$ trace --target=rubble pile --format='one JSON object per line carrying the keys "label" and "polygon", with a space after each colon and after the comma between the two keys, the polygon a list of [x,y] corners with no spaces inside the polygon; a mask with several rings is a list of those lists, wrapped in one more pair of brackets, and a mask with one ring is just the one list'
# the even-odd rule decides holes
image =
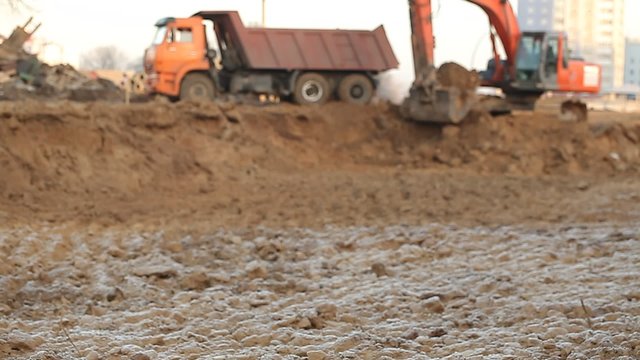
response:
{"label": "rubble pile", "polygon": [[31,22],[31,18],[25,25],[17,27],[9,37],[0,44],[0,100],[45,99],[61,100],[66,99],[77,101],[93,101],[97,100],[112,101],[117,101],[123,98],[121,89],[111,82],[100,78],[91,78],[78,71],[69,65],[59,65],[51,66],[40,61],[35,55],[27,53],[23,48],[24,44],[37,29],[39,25],[30,31],[25,30]]}
{"label": "rubble pile", "polygon": [[0,100],[42,99],[63,100],[65,99],[77,101],[94,101],[98,100],[111,101],[119,101],[123,98],[122,90],[110,81],[105,79],[99,78],[94,79],[86,76],[69,65],[59,65],[51,66],[44,64],[40,64],[37,71],[37,75],[33,81],[25,81],[22,76],[15,76],[0,84]]}
{"label": "rubble pile", "polygon": [[20,59],[28,55],[23,49],[23,45],[37,29],[39,25],[29,33],[25,28],[31,23],[32,19],[29,19],[25,25],[21,27],[17,27],[8,38],[4,39],[0,44],[0,71],[16,70],[15,69],[16,62]]}

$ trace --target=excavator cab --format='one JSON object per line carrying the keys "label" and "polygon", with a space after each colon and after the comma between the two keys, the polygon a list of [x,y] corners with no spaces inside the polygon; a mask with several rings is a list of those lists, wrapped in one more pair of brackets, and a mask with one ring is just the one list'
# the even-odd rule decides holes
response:
{"label": "excavator cab", "polygon": [[[600,80],[597,75],[595,80],[585,78],[585,74],[590,71],[599,74],[599,69],[597,65],[587,64],[583,61],[570,59],[569,55],[567,35],[563,33],[553,32],[524,32],[521,36],[515,63],[515,76],[506,88],[507,98],[514,108],[522,108],[533,109],[536,101],[540,95],[547,91],[580,92],[598,92]],[[587,106],[578,99],[569,99],[561,103],[560,111],[562,118],[584,121],[587,117]],[[591,85],[585,87],[591,81]]]}
{"label": "excavator cab", "polygon": [[564,77],[569,67],[567,52],[567,39],[565,34],[545,32],[526,32],[522,34],[518,50],[515,66],[515,78],[512,86],[523,91],[529,90],[533,92],[541,92],[545,90],[554,90],[559,89],[559,80]]}

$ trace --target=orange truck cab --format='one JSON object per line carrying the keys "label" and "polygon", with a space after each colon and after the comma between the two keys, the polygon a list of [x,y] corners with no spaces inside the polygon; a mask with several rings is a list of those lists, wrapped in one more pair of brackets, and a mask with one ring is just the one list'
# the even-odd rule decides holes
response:
{"label": "orange truck cab", "polygon": [[356,103],[366,103],[375,95],[376,74],[399,66],[382,25],[373,31],[352,30],[270,29],[245,27],[236,11],[202,11],[188,18],[163,18],[156,23],[156,33],[152,45],[145,51],[144,60],[145,71],[149,76],[149,85],[153,93],[162,94],[174,99],[212,99],[221,94],[253,93],[289,97],[302,104],[321,104],[334,97],[344,101]]}

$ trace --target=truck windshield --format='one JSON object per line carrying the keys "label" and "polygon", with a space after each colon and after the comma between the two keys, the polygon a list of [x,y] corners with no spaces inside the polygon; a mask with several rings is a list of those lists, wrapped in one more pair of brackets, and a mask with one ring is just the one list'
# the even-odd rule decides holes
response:
{"label": "truck windshield", "polygon": [[164,41],[167,29],[167,27],[165,26],[158,26],[155,34],[153,40],[153,45],[157,45],[162,43]]}

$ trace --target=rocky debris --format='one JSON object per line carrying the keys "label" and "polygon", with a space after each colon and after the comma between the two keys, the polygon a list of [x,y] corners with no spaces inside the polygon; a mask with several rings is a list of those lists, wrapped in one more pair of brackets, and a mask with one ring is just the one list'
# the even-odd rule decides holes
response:
{"label": "rocky debris", "polygon": [[429,336],[432,337],[438,338],[447,335],[447,331],[442,328],[435,328],[429,332]]}
{"label": "rocky debris", "polygon": [[317,305],[316,310],[319,316],[326,320],[335,320],[337,316],[337,312],[338,310],[336,305],[335,304],[327,303]]}
{"label": "rocky debris", "polygon": [[132,355],[131,354],[130,359],[133,360],[152,360],[152,358],[148,355],[144,353],[136,353]]}
{"label": "rocky debris", "polygon": [[435,296],[427,299],[422,302],[422,303],[426,310],[430,312],[437,313],[442,313],[445,311],[445,307],[441,300],[439,296]]}
{"label": "rocky debris", "polygon": [[371,270],[377,277],[390,276],[391,274],[387,269],[385,265],[381,263],[375,263],[371,265]]}
{"label": "rocky debris", "polygon": [[203,290],[207,288],[211,285],[211,280],[205,272],[201,271],[196,271],[185,276],[180,280],[180,284],[183,289],[190,290],[195,290],[199,291]]}
{"label": "rocky debris", "polygon": [[248,336],[242,339],[241,344],[245,347],[264,347],[268,345],[271,341],[273,337],[269,334],[262,334],[260,335],[254,335]]}
{"label": "rocky debris", "polygon": [[110,302],[115,302],[123,300],[125,297],[123,292],[120,288],[116,287],[109,291],[109,292],[106,296],[106,300]]}
{"label": "rocky debris", "polygon": [[155,277],[163,279],[174,277],[178,274],[175,268],[169,265],[146,265],[135,269],[133,272],[134,275],[148,277]]}
{"label": "rocky debris", "polygon": [[15,100],[32,99],[52,101],[65,99],[82,102],[93,101],[111,101],[116,102],[123,101],[124,97],[121,89],[108,80],[99,78],[91,78],[79,72],[69,65],[57,65],[51,66],[39,62],[36,58],[32,57],[22,61],[14,77],[0,83],[0,100]]}
{"label": "rocky debris", "polygon": [[13,331],[8,334],[8,337],[4,339],[0,339],[0,356],[2,350],[5,349],[12,351],[23,352],[32,352],[45,342],[43,338],[39,336],[35,336],[19,331]]}
{"label": "rocky debris", "polygon": [[27,30],[33,19],[31,17],[23,26],[19,26],[15,28],[9,37],[0,42],[0,72],[5,71],[8,69],[15,69],[17,61],[29,55],[24,51],[23,46],[29,39],[38,29],[41,25],[37,25],[31,30]]}
{"label": "rocky debris", "polygon": [[[523,358],[598,357],[637,357],[640,330],[633,320],[637,314],[638,296],[633,275],[638,271],[637,220],[627,224],[524,223],[517,226],[402,225],[280,229],[257,227],[227,231],[208,225],[162,224],[158,229],[147,223],[89,231],[86,226],[0,228],[0,254],[13,265],[0,278],[0,303],[10,304],[0,326],[11,330],[0,341],[0,358],[39,358],[42,351],[74,357],[76,352],[61,329],[60,311],[74,311],[62,324],[80,353],[88,358],[127,359],[199,358],[211,355],[235,358],[263,357],[356,358],[419,358],[427,352],[431,358],[466,358],[499,356]],[[195,285],[203,284],[206,273],[233,280],[196,290],[181,283],[192,275]],[[381,260],[394,266],[396,277],[377,277],[364,269]],[[164,279],[155,278],[156,270],[143,272],[150,277],[134,275],[137,269],[162,265],[175,268],[177,275]],[[261,260],[254,245],[278,243],[279,258],[275,261]],[[270,267],[265,278],[249,278],[242,265],[257,258],[250,268]],[[288,292],[272,291],[275,282],[304,284],[304,289]],[[157,245],[177,241],[183,245],[181,251],[167,256]],[[49,255],[61,243],[73,243],[66,256],[55,259]],[[455,250],[446,258],[438,258],[432,251],[445,243]],[[130,257],[112,257],[103,251],[115,247],[125,249]],[[353,244],[353,251],[335,251],[336,242]],[[103,294],[123,293],[117,302]],[[599,208],[607,213],[619,204]],[[39,273],[52,268],[48,277]]]}
{"label": "rocky debris", "polygon": [[333,347],[334,351],[338,353],[342,353],[346,351],[354,348],[360,344],[361,340],[359,336],[357,335],[353,335],[348,337],[340,339],[341,340],[336,341]]}
{"label": "rocky debris", "polygon": [[39,25],[29,32],[27,28],[33,19],[29,19],[24,26],[17,27],[7,39],[0,44],[0,100],[17,100],[30,98],[41,100],[54,100],[67,99],[77,101],[120,101],[124,99],[122,91],[109,80],[98,78],[91,78],[79,72],[69,65],[59,65],[51,66],[41,62],[37,57],[24,51],[23,45],[39,27]]}
{"label": "rocky debris", "polygon": [[[147,251],[143,257],[134,257],[131,259],[128,267],[131,274],[142,278],[150,278],[151,280],[160,279],[181,279],[180,275],[185,273],[184,268],[180,263],[170,256],[156,251]],[[130,252],[140,251],[140,249],[132,246],[127,250]],[[188,277],[189,273],[185,276]]]}
{"label": "rocky debris", "polygon": [[324,360],[328,359],[328,354],[322,351],[318,350],[311,350],[306,353],[308,360]]}
{"label": "rocky debris", "polygon": [[85,359],[88,360],[100,360],[100,354],[94,350],[89,350],[85,355]]}
{"label": "rocky debris", "polygon": [[246,265],[245,270],[248,277],[253,279],[258,278],[265,278],[270,274],[265,263],[261,261],[252,261]]}

